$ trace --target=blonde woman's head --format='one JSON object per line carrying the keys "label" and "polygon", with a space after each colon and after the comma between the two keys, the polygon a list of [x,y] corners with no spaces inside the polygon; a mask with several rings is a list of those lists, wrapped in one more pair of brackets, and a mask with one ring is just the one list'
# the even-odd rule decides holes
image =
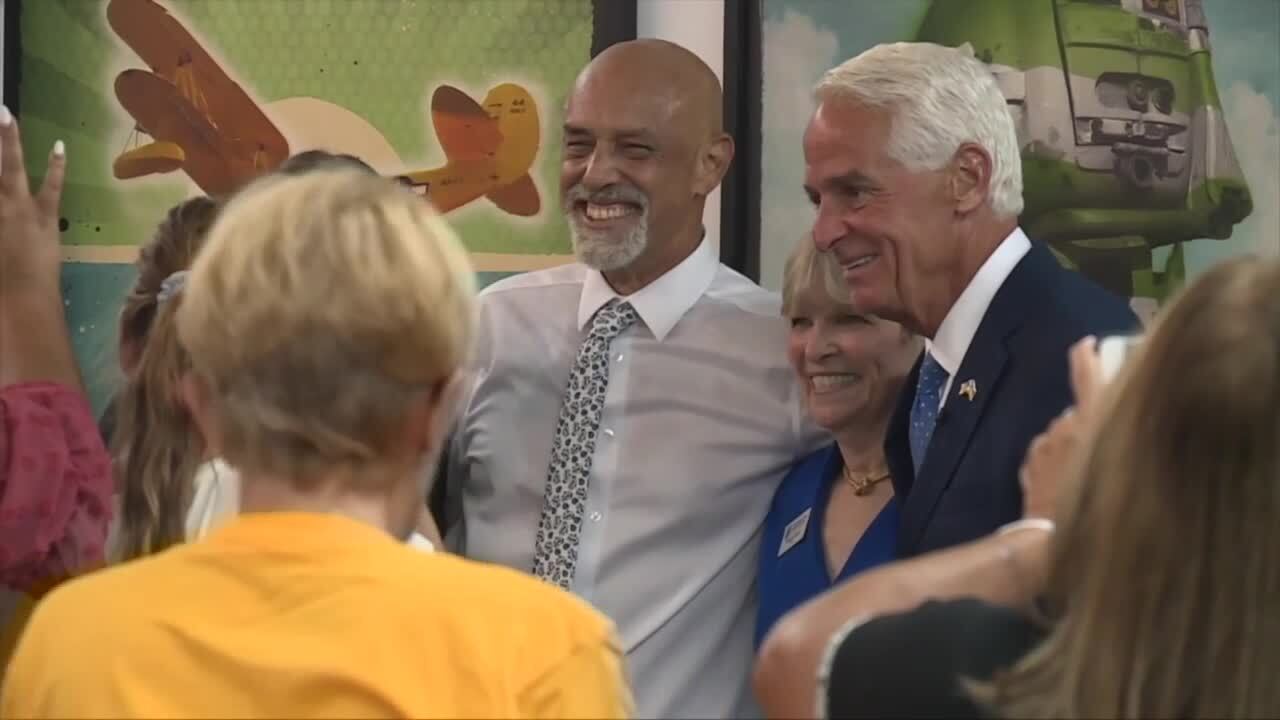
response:
{"label": "blonde woman's head", "polygon": [[1245,258],[1226,262],[1201,276],[1166,309],[1107,393],[1060,512],[1047,597],[1059,618],[1048,640],[995,686],[992,700],[1008,717],[1274,717],[1280,714],[1280,684],[1274,681],[1280,662],[1280,262]]}
{"label": "blonde woman's head", "polygon": [[897,323],[860,312],[851,304],[849,289],[837,260],[830,253],[820,252],[808,234],[795,245],[784,266],[783,313],[789,320],[788,359],[796,374],[808,412],[816,424],[836,434],[886,425],[898,394],[921,347],[920,339]]}
{"label": "blonde woman's head", "polygon": [[192,358],[188,394],[211,448],[244,474],[247,487],[254,476],[284,478],[301,490],[317,478],[338,473],[371,485],[366,491],[383,492],[374,478],[402,477],[430,460],[452,420],[454,381],[463,364],[474,333],[475,297],[474,273],[462,245],[447,225],[425,202],[393,182],[354,170],[324,169],[296,177],[274,176],[256,182],[228,204],[192,269],[177,320],[180,338]]}

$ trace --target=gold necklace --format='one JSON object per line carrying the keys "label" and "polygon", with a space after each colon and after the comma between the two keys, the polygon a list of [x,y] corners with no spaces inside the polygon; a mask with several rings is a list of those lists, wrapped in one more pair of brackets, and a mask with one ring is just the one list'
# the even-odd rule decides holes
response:
{"label": "gold necklace", "polygon": [[854,475],[850,468],[846,465],[843,469],[843,477],[852,487],[856,495],[860,496],[864,496],[870,493],[876,485],[890,477],[890,473],[886,470],[876,473],[872,473],[860,475]]}

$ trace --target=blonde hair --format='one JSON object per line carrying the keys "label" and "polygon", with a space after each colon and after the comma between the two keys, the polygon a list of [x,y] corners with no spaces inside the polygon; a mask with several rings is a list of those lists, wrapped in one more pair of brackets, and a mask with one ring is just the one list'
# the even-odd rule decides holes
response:
{"label": "blonde hair", "polygon": [[239,470],[302,479],[342,467],[353,470],[379,463],[415,396],[439,388],[461,368],[473,336],[475,320],[475,279],[466,251],[445,222],[419,198],[393,182],[350,169],[321,169],[297,177],[269,176],[256,182],[228,204],[191,272],[177,322],[181,340],[191,354],[193,372],[209,390],[210,412],[223,440],[222,455]]}
{"label": "blonde hair", "polygon": [[785,316],[793,316],[797,311],[801,296],[808,292],[814,292],[822,303],[829,302],[834,308],[851,308],[849,289],[839,263],[833,254],[818,251],[811,235],[806,234],[792,249],[784,264],[782,296],[782,311]]}
{"label": "blonde hair", "polygon": [[1061,514],[1052,552],[1047,598],[1057,620],[1047,639],[1004,676],[975,693],[1006,717],[1034,718],[1280,717],[1280,685],[1274,676],[1280,665],[1280,263],[1246,257],[1221,264],[1198,279],[1168,308],[1105,397],[1097,428],[1079,457]]}
{"label": "blonde hair", "polygon": [[180,397],[179,379],[189,366],[188,355],[178,342],[173,320],[182,293],[160,301],[162,287],[169,276],[189,268],[218,212],[218,203],[204,196],[189,199],[171,209],[150,242],[141,249],[136,266],[138,277],[123,305],[120,317],[120,344],[135,360],[114,403],[117,420],[111,442],[116,480],[120,495],[119,539],[113,545],[112,560],[127,560],[158,552],[185,539],[184,521],[192,484],[202,453],[200,438]]}

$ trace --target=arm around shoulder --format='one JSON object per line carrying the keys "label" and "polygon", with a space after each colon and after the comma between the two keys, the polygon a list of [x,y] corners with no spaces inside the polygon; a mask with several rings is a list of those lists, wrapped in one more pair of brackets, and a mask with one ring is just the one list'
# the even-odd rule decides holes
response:
{"label": "arm around shoulder", "polygon": [[831,642],[853,618],[867,618],[910,610],[929,600],[975,597],[993,604],[1017,608],[1028,608],[1043,584],[1048,544],[1046,532],[1010,532],[870,570],[815,598],[785,616],[766,637],[757,660],[754,677],[755,690],[769,717],[813,717],[820,670]]}

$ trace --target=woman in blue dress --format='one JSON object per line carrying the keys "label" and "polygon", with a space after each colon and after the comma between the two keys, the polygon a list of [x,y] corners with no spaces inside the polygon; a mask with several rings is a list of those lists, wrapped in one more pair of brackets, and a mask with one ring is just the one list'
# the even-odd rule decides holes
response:
{"label": "woman in blue dress", "polygon": [[791,252],[784,269],[783,311],[791,323],[788,353],[812,421],[830,431],[835,442],[799,460],[778,488],[765,521],[759,569],[760,606],[756,629],[757,647],[776,621],[797,606],[859,572],[894,559],[899,513],[883,452],[886,429],[901,386],[922,347],[919,339],[900,325],[859,313],[851,307],[841,270],[833,257],[819,252],[807,237]]}

